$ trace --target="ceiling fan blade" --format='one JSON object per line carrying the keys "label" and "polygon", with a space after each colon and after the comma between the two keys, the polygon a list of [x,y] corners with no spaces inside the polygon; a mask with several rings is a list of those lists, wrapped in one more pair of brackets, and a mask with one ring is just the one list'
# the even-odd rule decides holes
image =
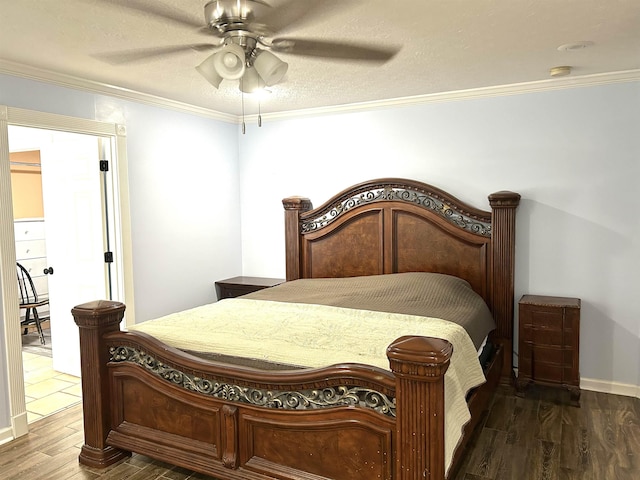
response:
{"label": "ceiling fan blade", "polygon": [[280,4],[269,9],[267,13],[256,20],[250,25],[252,30],[257,31],[265,35],[272,35],[279,32],[284,29],[290,30],[309,22],[315,15],[316,19],[321,14],[324,16],[331,15],[333,11],[340,9],[344,9],[350,4],[355,4],[355,0],[286,0]]}
{"label": "ceiling fan blade", "polygon": [[137,0],[101,0],[105,3],[109,3],[159,17],[187,27],[194,28],[202,27],[204,23],[204,19],[192,15],[158,1],[153,2]]}
{"label": "ceiling fan blade", "polygon": [[285,54],[289,54],[318,57],[332,59],[354,60],[376,62],[382,63],[391,59],[400,51],[400,47],[394,46],[378,47],[363,43],[341,42],[288,38],[276,38],[271,42],[270,46],[273,51]]}
{"label": "ceiling fan blade", "polygon": [[200,43],[202,44],[181,45],[157,47],[134,49],[116,52],[112,52],[93,54],[92,57],[110,64],[115,65],[155,59],[155,58],[169,55],[182,53],[190,50],[199,51],[210,51],[219,48],[219,45],[207,43]]}

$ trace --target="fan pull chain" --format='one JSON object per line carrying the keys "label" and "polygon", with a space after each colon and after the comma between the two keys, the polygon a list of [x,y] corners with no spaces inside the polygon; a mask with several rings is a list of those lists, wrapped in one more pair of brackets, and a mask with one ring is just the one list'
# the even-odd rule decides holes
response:
{"label": "fan pull chain", "polygon": [[242,119],[242,134],[244,135],[246,132],[245,118],[244,103],[244,92],[241,91],[241,99]]}
{"label": "fan pull chain", "polygon": [[261,104],[260,97],[258,97],[258,127],[260,127],[262,126],[261,109]]}

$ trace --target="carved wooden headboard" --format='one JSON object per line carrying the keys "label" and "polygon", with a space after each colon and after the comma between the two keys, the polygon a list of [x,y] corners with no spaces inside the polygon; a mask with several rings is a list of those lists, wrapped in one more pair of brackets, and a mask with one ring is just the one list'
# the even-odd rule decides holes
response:
{"label": "carved wooden headboard", "polygon": [[485,300],[494,315],[498,327],[493,337],[505,344],[507,363],[510,370],[513,334],[515,214],[520,198],[520,194],[504,191],[488,195],[492,211],[485,211],[469,206],[446,192],[427,184],[406,179],[386,178],[364,182],[345,189],[314,210],[309,199],[301,197],[284,198],[287,279],[355,276],[420,271],[450,274],[465,279]]}

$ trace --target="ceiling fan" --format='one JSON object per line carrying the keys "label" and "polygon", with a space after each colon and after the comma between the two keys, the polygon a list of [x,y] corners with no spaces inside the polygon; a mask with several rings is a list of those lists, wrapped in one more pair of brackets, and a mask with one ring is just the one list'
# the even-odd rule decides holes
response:
{"label": "ceiling fan", "polygon": [[382,63],[392,59],[399,50],[398,46],[373,46],[368,43],[343,42],[276,36],[279,31],[301,23],[316,15],[346,5],[345,0],[285,0],[273,7],[263,0],[213,0],[206,3],[204,10],[205,24],[197,22],[189,15],[159,2],[147,3],[140,0],[109,0],[110,3],[151,14],[210,35],[214,40],[208,43],[148,48],[94,55],[95,57],[113,64],[125,63],[192,50],[214,52],[195,68],[208,81],[217,89],[223,80],[238,80],[241,92],[250,93],[280,83],[289,66],[274,54],[294,55],[348,61],[361,61]]}

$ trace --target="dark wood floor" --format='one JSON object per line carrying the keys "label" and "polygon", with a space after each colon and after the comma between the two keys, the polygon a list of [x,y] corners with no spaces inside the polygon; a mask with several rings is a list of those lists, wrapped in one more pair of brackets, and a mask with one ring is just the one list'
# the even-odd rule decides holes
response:
{"label": "dark wood floor", "polygon": [[514,479],[523,480],[640,480],[640,399],[586,391],[582,391],[581,408],[569,405],[568,392],[555,389],[529,389],[526,399],[515,396],[512,388],[503,388],[495,397],[491,410],[486,418],[482,429],[477,432],[455,479],[460,480]]}
{"label": "dark wood floor", "polygon": [[[640,399],[583,391],[581,409],[566,405],[557,390],[532,390],[525,399],[517,397],[511,388],[503,387],[496,395],[492,408],[474,439],[454,480],[570,480],[640,480]],[[105,470],[90,469],[79,465],[77,459],[82,440],[82,426],[81,409],[77,406],[34,423],[28,435],[0,447],[0,479],[45,480],[86,479],[141,480],[164,479],[178,480],[211,478],[137,455]]]}

